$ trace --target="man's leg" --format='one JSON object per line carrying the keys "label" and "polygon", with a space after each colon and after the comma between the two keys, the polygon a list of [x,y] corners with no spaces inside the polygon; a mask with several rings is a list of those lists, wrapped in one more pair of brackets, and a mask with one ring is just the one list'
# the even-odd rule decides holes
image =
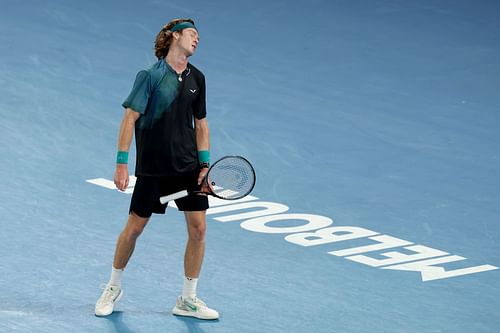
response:
{"label": "man's leg", "polygon": [[98,316],[107,316],[113,312],[114,305],[122,296],[123,292],[121,288],[121,276],[134,250],[137,238],[140,236],[145,227],[148,222],[149,218],[143,218],[138,216],[132,212],[129,216],[126,226],[119,235],[116,246],[114,260],[111,277],[95,307],[95,314]]}
{"label": "man's leg", "polygon": [[135,213],[131,212],[128,219],[127,223],[125,227],[122,231],[117,241],[113,265],[114,268],[123,270],[126,266],[134,250],[137,238],[140,236],[148,222],[149,218],[138,217]]}
{"label": "man's leg", "polygon": [[185,276],[191,278],[198,278],[200,273],[203,261],[205,249],[206,219],[206,211],[196,211],[194,212],[185,212],[186,222],[187,224],[188,238],[185,251],[184,264]]}
{"label": "man's leg", "polygon": [[188,234],[188,238],[185,251],[184,264],[185,275],[184,284],[182,295],[177,300],[176,306],[172,309],[175,315],[188,316],[192,316],[201,319],[217,319],[219,316],[218,312],[207,307],[205,303],[196,297],[196,291],[197,283],[203,261],[205,249],[206,215],[206,211],[194,211],[190,212],[185,212]]}

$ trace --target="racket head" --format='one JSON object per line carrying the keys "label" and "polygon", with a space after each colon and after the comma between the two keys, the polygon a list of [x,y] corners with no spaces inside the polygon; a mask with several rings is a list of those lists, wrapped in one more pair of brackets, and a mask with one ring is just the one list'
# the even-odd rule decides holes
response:
{"label": "racket head", "polygon": [[217,161],[210,167],[205,180],[206,184],[211,192],[210,194],[218,198],[226,200],[235,200],[243,198],[253,190],[256,182],[256,174],[254,169],[250,162],[245,158],[241,156],[225,156]]}

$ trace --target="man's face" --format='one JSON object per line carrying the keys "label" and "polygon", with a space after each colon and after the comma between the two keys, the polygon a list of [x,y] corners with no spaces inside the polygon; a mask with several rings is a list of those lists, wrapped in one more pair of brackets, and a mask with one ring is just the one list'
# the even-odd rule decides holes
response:
{"label": "man's face", "polygon": [[187,28],[182,31],[182,32],[178,41],[178,45],[186,52],[186,56],[190,56],[193,55],[198,45],[199,41],[199,35],[196,29],[192,28]]}

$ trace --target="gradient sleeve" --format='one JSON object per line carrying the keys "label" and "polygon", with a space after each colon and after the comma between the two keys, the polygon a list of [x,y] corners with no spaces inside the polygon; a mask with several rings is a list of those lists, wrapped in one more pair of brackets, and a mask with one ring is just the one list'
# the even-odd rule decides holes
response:
{"label": "gradient sleeve", "polygon": [[144,114],[150,97],[152,93],[151,74],[147,71],[143,70],[138,73],[135,80],[133,87],[128,97],[121,105],[125,108],[130,108],[135,111]]}

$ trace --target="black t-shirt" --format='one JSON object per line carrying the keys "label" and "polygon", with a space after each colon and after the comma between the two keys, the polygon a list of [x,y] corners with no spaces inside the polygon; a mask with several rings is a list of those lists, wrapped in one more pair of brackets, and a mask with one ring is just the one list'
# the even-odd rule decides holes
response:
{"label": "black t-shirt", "polygon": [[194,118],[201,119],[206,118],[206,99],[205,78],[201,71],[189,63],[185,71],[179,76],[168,64],[165,60],[161,59],[147,70],[140,71],[137,75],[132,91],[122,105],[141,114],[135,125],[136,147],[136,176],[174,176],[189,173],[198,168],[198,162]]}

